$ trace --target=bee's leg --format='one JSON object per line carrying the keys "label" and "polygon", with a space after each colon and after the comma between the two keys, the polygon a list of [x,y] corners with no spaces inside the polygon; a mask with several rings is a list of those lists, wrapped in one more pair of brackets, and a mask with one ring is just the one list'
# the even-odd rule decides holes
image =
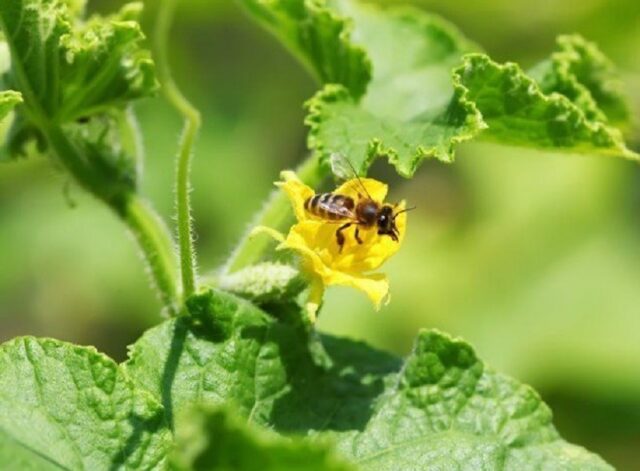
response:
{"label": "bee's leg", "polygon": [[345,242],[345,238],[343,233],[341,232],[344,230],[348,228],[353,224],[349,222],[341,226],[340,227],[336,232],[336,237],[339,248],[339,252],[341,253]]}
{"label": "bee's leg", "polygon": [[359,244],[363,244],[363,240],[360,238],[359,227],[356,227],[355,232],[355,238],[358,243]]}

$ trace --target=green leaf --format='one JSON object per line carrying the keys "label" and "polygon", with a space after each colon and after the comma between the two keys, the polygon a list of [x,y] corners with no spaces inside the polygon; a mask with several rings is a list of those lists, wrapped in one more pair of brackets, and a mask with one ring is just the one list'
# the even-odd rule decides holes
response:
{"label": "green leaf", "polygon": [[119,13],[107,17],[93,16],[82,26],[61,37],[61,51],[65,56],[60,78],[63,84],[61,88],[60,107],[55,117],[58,122],[67,122],[82,117],[90,116],[113,107],[123,107],[133,100],[153,94],[157,88],[153,63],[147,50],[141,48],[140,42],[145,38],[137,21],[142,10],[142,3],[129,3]]}
{"label": "green leaf", "polygon": [[32,118],[63,123],[86,117],[114,106],[122,106],[130,100],[151,94],[156,87],[153,65],[147,52],[139,47],[143,36],[136,19],[141,9],[141,3],[127,4],[118,14],[106,17],[95,16],[85,22],[74,16],[83,9],[76,3],[69,8],[68,3],[56,0],[16,0],[0,4],[0,25],[5,35],[11,54],[11,65],[8,81],[12,86],[23,93],[26,105]]}
{"label": "green leaf", "polygon": [[396,168],[401,175],[411,176],[424,158],[435,158],[447,162],[453,159],[454,145],[472,138],[485,126],[475,105],[465,98],[465,90],[451,79],[451,69],[460,63],[462,55],[478,48],[446,21],[412,8],[381,9],[343,0],[337,3],[341,11],[354,20],[354,41],[363,45],[371,58],[373,66],[373,77],[366,94],[358,104],[344,88],[328,85],[307,103],[308,115],[306,123],[310,126],[309,146],[326,161],[334,154],[348,158],[359,173],[364,173],[375,158],[386,157]]}
{"label": "green leaf", "polygon": [[0,429],[0,463],[4,468],[25,471],[39,471],[60,470],[65,469],[55,462],[50,460],[45,456],[41,455],[39,451],[14,440],[4,431]]}
{"label": "green leaf", "polygon": [[13,91],[0,91],[0,121],[18,104],[22,102],[21,94],[17,92]]}
{"label": "green leaf", "polygon": [[350,27],[346,20],[337,15],[327,7],[324,0],[239,0],[258,21],[279,38],[321,83],[334,83],[344,85],[356,99],[363,95],[371,75],[371,66],[365,52],[351,42]]}
{"label": "green leaf", "polygon": [[599,109],[595,100],[584,98],[589,96],[586,87],[581,87],[577,93],[579,81],[571,82],[576,86],[571,93],[576,102],[560,92],[561,87],[546,95],[534,80],[526,75],[517,64],[510,63],[503,65],[497,64],[484,55],[474,54],[465,57],[464,64],[455,71],[457,79],[467,91],[466,96],[481,111],[484,122],[489,126],[480,137],[504,144],[546,148],[575,153],[609,155],[637,160],[640,156],[627,148],[619,130],[608,125],[603,111]]}
{"label": "green leaf", "polygon": [[8,133],[5,146],[7,157],[26,155],[34,146],[39,152],[49,151],[75,178],[79,184],[121,213],[127,199],[136,189],[138,158],[131,150],[131,126],[124,126],[127,106],[132,100],[152,94],[157,88],[153,65],[148,52],[141,47],[143,36],[137,20],[141,11],[141,3],[128,3],[116,15],[82,18],[85,2],[52,0],[18,0],[0,3],[0,23],[11,55],[10,68],[5,74],[5,82],[23,94],[24,105],[20,107]]}
{"label": "green leaf", "polygon": [[247,425],[246,421],[222,408],[215,408],[200,405],[191,408],[182,415],[177,427],[175,451],[172,460],[174,467],[179,470],[238,471],[300,471],[345,471],[354,469],[334,456],[329,447],[307,441],[300,438],[289,439]]}
{"label": "green leaf", "polygon": [[308,102],[309,146],[328,164],[333,156],[347,157],[359,173],[364,174],[375,158],[386,157],[404,177],[411,177],[424,158],[436,158],[447,163],[453,160],[456,145],[470,139],[479,138],[510,145],[552,149],[565,152],[607,155],[636,159],[640,156],[627,148],[620,132],[609,123],[623,124],[630,117],[612,65],[594,45],[577,36],[559,37],[559,50],[527,75],[515,64],[498,65],[486,55],[472,52],[477,48],[446,22],[418,10],[399,8],[380,9],[347,0],[335,0],[333,5],[354,20],[353,40],[364,47],[373,62],[373,75],[366,94],[358,101],[343,87],[328,85]]}
{"label": "green leaf", "polygon": [[211,292],[189,300],[191,316],[170,320],[148,331],[131,349],[126,369],[139,385],[148,390],[164,404],[169,419],[195,402],[233,403],[248,422],[255,422],[283,434],[297,433],[309,435],[311,440],[332,440],[343,456],[365,470],[414,469],[611,469],[600,458],[562,440],[551,423],[551,412],[532,389],[487,368],[467,344],[435,331],[422,331],[419,335],[413,353],[404,361],[352,341],[308,333],[300,323],[301,313],[294,307],[278,311],[278,319],[230,295]]}
{"label": "green leaf", "polygon": [[152,469],[164,465],[169,445],[169,432],[165,425],[162,408],[147,392],[138,390],[113,361],[89,347],[81,347],[54,340],[25,337],[15,339],[0,346],[0,469],[16,469],[16,463],[28,464],[37,469],[112,469],[121,468]]}
{"label": "green leaf", "polygon": [[341,434],[340,450],[347,452],[364,469],[422,469],[430,467],[468,469],[570,469],[581,470],[612,469],[598,457],[561,439],[551,422],[552,414],[534,390],[506,376],[494,372],[479,360],[469,345],[435,331],[421,331],[412,352],[397,375],[393,384],[377,404],[376,411],[369,421],[365,430]]}
{"label": "green leaf", "polygon": [[531,77],[537,81],[542,92],[547,95],[555,92],[566,96],[585,113],[585,117],[590,120],[604,121],[608,120],[613,123],[623,125],[628,124],[630,117],[630,112],[622,88],[622,84],[612,63],[594,44],[577,35],[559,36],[557,40],[557,51],[551,54],[550,59],[542,62],[530,71]]}

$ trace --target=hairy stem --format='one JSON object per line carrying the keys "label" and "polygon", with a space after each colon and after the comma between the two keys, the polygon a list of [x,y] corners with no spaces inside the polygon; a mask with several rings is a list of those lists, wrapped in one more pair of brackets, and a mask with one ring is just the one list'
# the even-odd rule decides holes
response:
{"label": "hairy stem", "polygon": [[[130,229],[141,248],[155,285],[165,306],[171,313],[175,313],[178,300],[173,245],[170,234],[153,209],[142,201],[136,193],[135,182],[119,183],[117,174],[115,181],[104,175],[104,167],[94,161],[87,151],[72,140],[59,123],[54,121],[44,110],[36,97],[29,78],[16,51],[12,38],[7,38],[12,60],[12,67],[18,87],[22,92],[25,99],[24,112],[45,137],[52,153],[59,163],[74,179],[78,184],[112,209]],[[128,147],[136,147],[138,135],[130,115],[121,130]],[[133,149],[139,162],[142,158],[142,149],[138,145],[138,149]]]}
{"label": "hairy stem", "polygon": [[179,247],[183,294],[185,298],[196,292],[196,261],[194,253],[190,197],[190,170],[193,145],[201,123],[200,113],[185,97],[175,83],[172,77],[167,56],[167,45],[171,22],[175,8],[175,0],[164,0],[160,7],[156,24],[155,53],[159,80],[162,86],[162,90],[167,100],[183,115],[185,122],[183,132],[180,139],[176,175],[176,203]]}
{"label": "hairy stem", "polygon": [[[263,209],[252,224],[250,229],[257,226],[264,226],[278,230],[285,230],[287,226],[291,224],[293,217],[289,201],[284,192],[278,189],[272,192]],[[271,239],[266,237],[251,238],[247,232],[231,255],[223,268],[223,274],[230,274],[240,269],[258,262],[265,252],[273,243]],[[311,156],[298,167],[296,172],[302,181],[313,187],[318,186],[326,176],[315,157]]]}
{"label": "hairy stem", "polygon": [[159,292],[163,303],[171,315],[175,315],[177,311],[177,291],[173,253],[173,243],[164,222],[146,202],[137,195],[133,194],[128,199],[124,206],[121,216],[136,240],[148,265],[151,276]]}

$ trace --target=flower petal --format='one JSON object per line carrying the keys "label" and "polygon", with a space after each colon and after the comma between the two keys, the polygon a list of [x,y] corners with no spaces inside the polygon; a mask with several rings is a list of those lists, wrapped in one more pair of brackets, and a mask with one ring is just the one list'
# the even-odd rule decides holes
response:
{"label": "flower petal", "polygon": [[380,273],[376,273],[364,275],[352,275],[340,272],[334,272],[326,284],[331,285],[339,285],[346,286],[358,289],[364,292],[374,304],[376,309],[379,309],[382,303],[388,295],[389,291],[389,284],[386,275]]}
{"label": "flower petal", "polygon": [[289,198],[296,216],[299,221],[309,219],[309,215],[304,208],[304,204],[307,199],[315,194],[314,190],[310,187],[304,184],[293,171],[283,171],[280,175],[283,181],[277,182],[274,184],[283,189]]}
{"label": "flower petal", "polygon": [[[293,226],[284,242],[278,248],[287,248],[297,251],[303,258],[303,269],[320,278],[324,286],[336,285],[350,286],[364,291],[378,308],[388,293],[388,282],[386,276],[382,274],[364,274],[356,270],[351,270],[346,271],[338,270],[331,266],[331,251],[327,250],[320,235],[320,243],[314,236],[324,231],[325,225],[318,221],[304,221]],[[330,238],[335,239],[333,232]]]}
{"label": "flower petal", "polygon": [[[385,275],[378,273],[369,273],[379,267],[398,250],[403,240],[406,229],[406,217],[404,201],[394,206],[395,221],[398,231],[398,241],[394,241],[389,235],[379,235],[377,226],[366,227],[349,220],[326,220],[308,213],[304,207],[305,201],[316,193],[301,181],[291,170],[280,173],[283,181],[276,184],[286,192],[299,222],[292,226],[284,241],[279,245],[278,249],[289,248],[301,254],[303,269],[312,276],[312,289],[307,311],[312,318],[319,306],[324,287],[335,284],[353,287],[365,292],[377,308],[388,295],[388,282]],[[356,202],[369,197],[383,205],[388,189],[387,185],[372,179],[363,178],[349,180],[335,190],[334,193],[352,197]],[[340,231],[345,237],[345,242],[341,248],[337,241],[336,233],[342,226],[351,224]],[[361,244],[355,235],[357,229]]]}

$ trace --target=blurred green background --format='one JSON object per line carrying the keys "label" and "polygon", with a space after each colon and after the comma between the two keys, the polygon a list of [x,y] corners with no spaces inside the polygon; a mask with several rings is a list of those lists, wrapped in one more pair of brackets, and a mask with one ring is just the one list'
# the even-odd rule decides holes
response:
{"label": "blurred green background", "polygon": [[[566,438],[598,452],[619,469],[640,469],[640,167],[628,162],[607,158],[562,156],[483,144],[464,144],[454,165],[426,163],[411,182],[396,177],[384,163],[375,164],[373,175],[392,184],[392,198],[406,198],[419,209],[411,213],[405,246],[386,268],[392,284],[392,303],[376,313],[364,296],[351,290],[331,289],[318,325],[322,331],[363,339],[380,348],[403,354],[408,352],[418,328],[435,327],[467,339],[492,366],[534,386],[554,410],[557,426]],[[271,36],[255,25],[233,1],[182,0],[173,32],[171,56],[176,79],[203,112],[204,124],[197,146],[192,179],[198,250],[203,273],[221,264],[270,190],[281,169],[295,166],[306,153],[302,104],[317,86]],[[76,206],[71,209],[63,190],[68,181],[47,160],[37,158],[0,166],[0,342],[20,334],[48,336],[94,346],[119,360],[126,356],[126,346],[159,320],[159,307],[133,243],[118,221],[105,209],[72,185],[69,193]],[[514,60],[528,67],[549,53],[557,34],[577,32],[598,43],[620,68],[637,119],[640,109],[640,7],[636,0],[567,2],[508,0],[464,1],[422,0],[413,2],[450,20],[498,60]],[[160,98],[137,104],[147,152],[143,190],[169,222],[173,222],[173,160],[182,121]],[[627,131],[633,148],[640,148],[640,132],[637,124]],[[96,11],[108,11],[120,3],[106,0],[89,4]],[[155,3],[149,2],[144,21],[150,35]]]}

